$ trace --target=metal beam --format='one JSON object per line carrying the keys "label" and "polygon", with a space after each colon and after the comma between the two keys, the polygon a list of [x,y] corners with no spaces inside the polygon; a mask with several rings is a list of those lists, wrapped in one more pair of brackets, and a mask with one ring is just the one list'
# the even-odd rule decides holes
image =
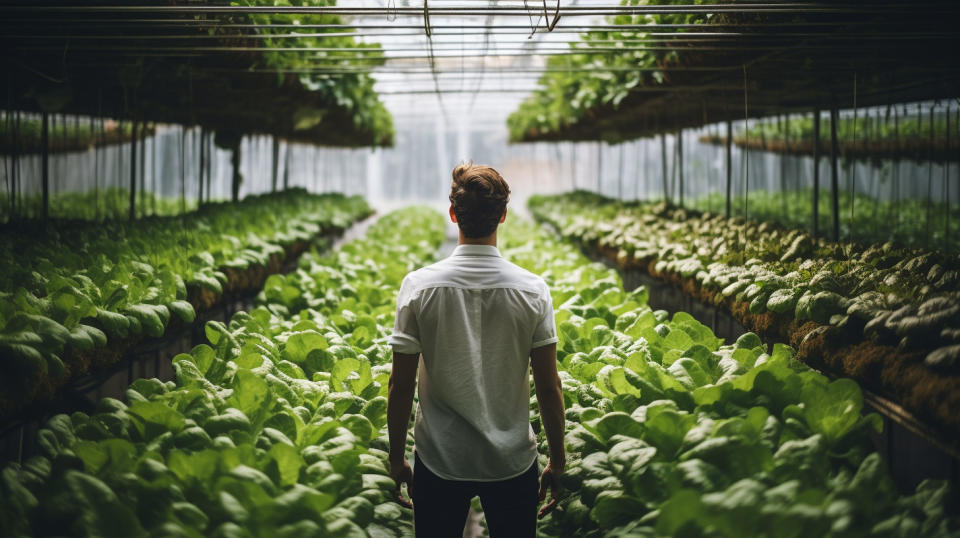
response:
{"label": "metal beam", "polygon": [[[298,6],[190,5],[101,5],[97,6],[81,5],[7,5],[0,7],[0,13],[165,13],[188,14],[256,14],[347,15],[420,16],[423,12],[422,7],[385,7]],[[632,6],[617,5],[589,6],[570,5],[561,7],[556,11],[563,18],[584,14],[597,15],[638,15],[752,13],[834,14],[846,13],[863,14],[907,14],[916,12],[917,5],[909,2],[885,5],[864,5],[857,3],[825,5],[814,3],[778,3],[722,3],[698,5],[683,4],[679,5]],[[432,8],[432,15],[511,15],[529,17],[529,11],[525,6],[493,5],[484,5],[477,7],[457,6],[442,6]],[[922,6],[929,12],[950,12],[948,8],[932,9],[928,6]]]}
{"label": "metal beam", "polygon": [[[222,22],[218,19],[189,19],[183,18],[161,19],[144,19],[116,18],[112,19],[70,18],[55,19],[45,16],[33,19],[25,18],[11,18],[6,21],[10,27],[21,28],[32,23],[47,28],[65,28],[80,27],[87,29],[98,27],[134,26],[233,29],[255,29],[259,30],[272,29],[307,30],[348,28],[361,29],[422,29],[422,24],[354,24],[349,22],[332,24],[251,23]],[[779,28],[814,27],[818,28],[867,26],[878,27],[889,25],[897,29],[903,27],[901,22],[871,21],[798,21],[772,22],[761,23],[721,23],[717,22],[703,23],[654,23],[643,25],[592,25],[578,24],[562,27],[568,29],[580,28],[623,29],[631,28],[642,29],[646,33],[656,33],[664,29],[672,29],[751,28]],[[430,26],[434,28],[449,29],[530,29],[530,24],[472,25],[441,24]]]}
{"label": "metal beam", "polygon": [[[913,39],[939,37],[956,37],[955,34],[941,31],[931,32],[905,32],[895,29],[882,32],[873,31],[863,32],[837,32],[831,29],[818,32],[743,32],[721,31],[714,25],[707,24],[695,25],[701,31],[689,32],[662,31],[651,25],[606,25],[580,25],[563,27],[564,33],[615,32],[626,32],[637,31],[654,36],[642,38],[649,41],[661,38],[691,38],[714,37],[761,38],[791,39],[823,37],[838,38],[852,38],[873,37],[879,39]],[[18,40],[42,40],[59,39],[82,40],[202,40],[235,39],[272,40],[315,38],[326,38],[334,32],[293,32],[289,33],[187,34],[114,34],[110,35],[85,33],[47,34],[26,33],[6,36]],[[498,30],[529,28],[529,25],[430,25],[430,29],[473,30],[479,29]],[[389,30],[423,28],[423,26],[405,25],[343,25],[325,25],[331,29],[368,29]],[[208,30],[200,26],[197,30]],[[17,25],[21,31],[24,25]],[[356,35],[365,35],[357,31]]]}

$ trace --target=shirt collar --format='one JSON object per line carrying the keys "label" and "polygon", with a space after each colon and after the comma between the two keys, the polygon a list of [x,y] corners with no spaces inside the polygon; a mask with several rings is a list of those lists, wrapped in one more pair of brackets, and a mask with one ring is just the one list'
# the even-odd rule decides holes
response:
{"label": "shirt collar", "polygon": [[459,245],[453,251],[452,256],[487,256],[502,257],[497,247],[490,245],[476,245],[465,244]]}

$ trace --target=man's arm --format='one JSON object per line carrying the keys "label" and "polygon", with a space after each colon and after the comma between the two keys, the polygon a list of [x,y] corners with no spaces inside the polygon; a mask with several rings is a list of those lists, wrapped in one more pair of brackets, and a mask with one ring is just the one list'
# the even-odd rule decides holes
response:
{"label": "man's arm", "polygon": [[403,482],[407,484],[408,495],[413,496],[412,470],[406,460],[406,442],[411,410],[413,404],[419,358],[419,354],[405,354],[394,352],[388,391],[388,411],[389,457],[390,473],[396,484],[395,500],[406,507],[412,507],[410,502],[401,496],[400,486]]}
{"label": "man's arm", "polygon": [[538,518],[542,518],[555,508],[559,500],[559,494],[561,490],[560,481],[565,465],[565,452],[564,443],[565,423],[564,406],[561,382],[557,370],[556,343],[534,348],[531,352],[531,364],[541,419],[545,430],[550,454],[550,460],[541,477],[540,500],[545,500],[547,488],[551,489],[551,500],[538,512]]}

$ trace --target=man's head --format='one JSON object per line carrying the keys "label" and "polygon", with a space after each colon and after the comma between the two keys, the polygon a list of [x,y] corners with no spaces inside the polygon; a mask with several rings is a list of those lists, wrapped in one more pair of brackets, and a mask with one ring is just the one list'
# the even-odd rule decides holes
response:
{"label": "man's head", "polygon": [[499,223],[503,222],[510,193],[509,185],[496,170],[488,166],[469,163],[456,166],[452,172],[452,181],[450,197],[451,211],[464,237],[473,239],[487,237],[495,232]]}

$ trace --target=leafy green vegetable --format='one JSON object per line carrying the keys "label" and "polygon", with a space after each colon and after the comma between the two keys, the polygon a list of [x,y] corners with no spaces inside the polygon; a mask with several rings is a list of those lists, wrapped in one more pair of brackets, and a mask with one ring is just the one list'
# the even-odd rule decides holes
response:
{"label": "leafy green vegetable", "polygon": [[[250,197],[238,204],[208,204],[201,210],[176,218],[161,218],[138,222],[72,223],[38,238],[35,233],[23,234],[14,229],[0,236],[0,246],[13,257],[0,274],[0,346],[8,373],[0,381],[0,416],[38,396],[50,396],[49,392],[66,381],[67,366],[72,375],[81,375],[89,359],[75,360],[80,352],[93,352],[110,344],[128,347],[143,337],[162,337],[172,317],[189,324],[195,320],[197,309],[210,307],[224,289],[242,289],[241,278],[228,279],[224,271],[264,268],[276,271],[293,244],[309,242],[324,230],[340,228],[370,211],[365,201],[336,194],[313,195],[297,189],[286,192]],[[207,298],[204,289],[216,295]]]}

